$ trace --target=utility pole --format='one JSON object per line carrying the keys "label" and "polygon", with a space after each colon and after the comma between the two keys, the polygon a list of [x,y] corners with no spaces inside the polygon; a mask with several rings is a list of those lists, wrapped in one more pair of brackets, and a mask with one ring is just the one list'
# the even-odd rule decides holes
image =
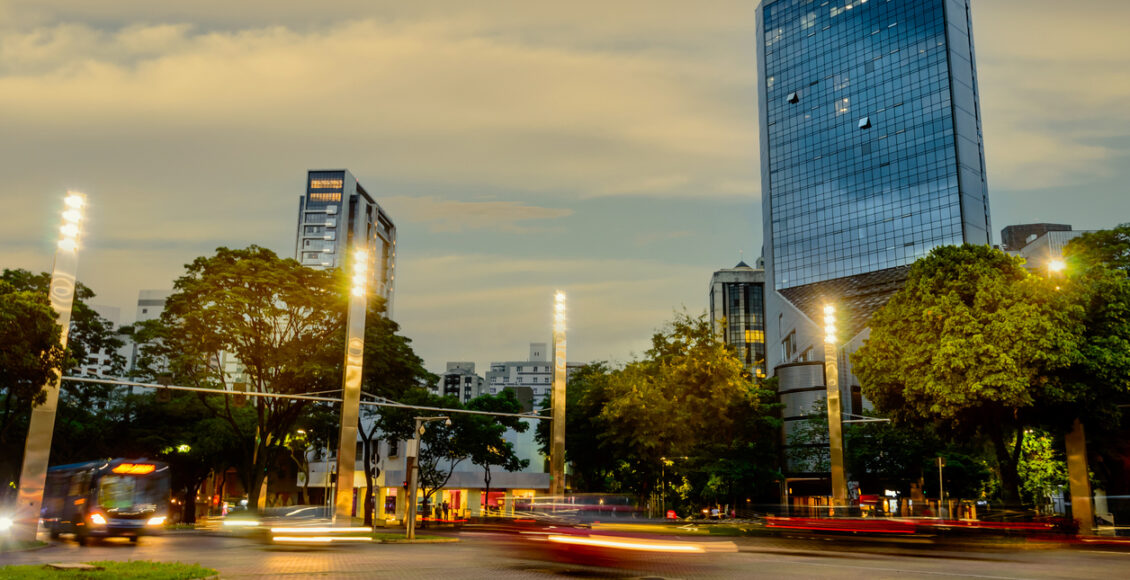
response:
{"label": "utility pole", "polygon": [[425,432],[424,422],[443,420],[447,426],[451,426],[451,418],[444,416],[437,417],[415,417],[414,438],[406,442],[407,446],[406,455],[406,467],[409,477],[409,486],[406,507],[406,539],[415,540],[416,497],[418,492],[419,470],[418,456],[420,447],[420,439]]}

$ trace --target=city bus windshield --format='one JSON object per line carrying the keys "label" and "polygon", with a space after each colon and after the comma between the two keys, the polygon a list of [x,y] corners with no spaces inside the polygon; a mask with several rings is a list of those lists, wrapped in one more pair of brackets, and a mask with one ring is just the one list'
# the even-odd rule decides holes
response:
{"label": "city bus windshield", "polygon": [[100,479],[98,486],[98,504],[108,510],[121,511],[155,511],[161,496],[160,479],[123,475],[106,475]]}

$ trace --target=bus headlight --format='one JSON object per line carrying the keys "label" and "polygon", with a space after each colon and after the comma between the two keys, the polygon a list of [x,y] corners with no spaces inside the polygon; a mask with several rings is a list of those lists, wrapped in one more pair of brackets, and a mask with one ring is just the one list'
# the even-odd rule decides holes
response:
{"label": "bus headlight", "polygon": [[0,516],[0,533],[4,533],[9,531],[12,527],[14,523],[13,518],[5,516]]}
{"label": "bus headlight", "polygon": [[95,512],[90,515],[90,520],[92,524],[97,525],[104,525],[107,523],[105,518],[102,514]]}
{"label": "bus headlight", "polygon": [[159,526],[164,524],[167,516],[156,516],[151,518],[147,522],[147,526]]}

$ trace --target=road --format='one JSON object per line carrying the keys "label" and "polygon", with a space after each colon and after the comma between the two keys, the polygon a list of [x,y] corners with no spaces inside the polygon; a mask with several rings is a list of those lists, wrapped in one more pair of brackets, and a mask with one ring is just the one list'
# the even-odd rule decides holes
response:
{"label": "road", "polygon": [[245,538],[189,533],[142,539],[138,546],[123,540],[109,540],[84,548],[66,539],[39,550],[0,554],[0,565],[135,559],[196,563],[219,570],[222,579],[281,578],[475,579],[496,580],[515,578],[543,579],[569,577],[606,578],[827,578],[849,580],[978,578],[983,579],[1066,579],[1125,578],[1130,572],[1130,552],[1060,548],[984,551],[944,550],[928,546],[851,545],[838,541],[771,538],[736,538],[739,552],[692,557],[651,557],[637,569],[586,567],[530,557],[492,534],[463,532],[460,543],[335,545],[324,548],[300,549],[267,546]]}

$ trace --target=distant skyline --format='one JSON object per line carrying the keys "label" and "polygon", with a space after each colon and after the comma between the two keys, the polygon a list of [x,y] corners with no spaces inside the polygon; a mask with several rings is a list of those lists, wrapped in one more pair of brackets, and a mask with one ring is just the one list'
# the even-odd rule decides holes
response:
{"label": "distant skyline", "polygon": [[[265,245],[284,257],[294,256],[295,213],[307,169],[348,168],[397,223],[396,318],[430,371],[443,371],[445,361],[475,361],[480,375],[490,361],[523,360],[530,342],[550,342],[553,291],[569,294],[569,360],[626,362],[647,348],[651,334],[677,310],[706,311],[711,273],[760,255],[761,233],[754,1],[681,2],[645,1],[542,3],[514,2],[224,2],[206,0],[178,5],[142,1],[0,0],[0,201],[0,267],[50,271],[61,199],[68,188],[86,192],[90,203],[78,276],[99,295],[93,302],[121,308],[128,323],[141,289],[169,288],[191,260],[223,246]],[[1071,223],[1076,229],[1101,229],[1130,221],[1130,76],[1130,38],[1124,31],[1130,4],[1122,1],[972,0],[994,243],[1006,225],[1033,222]]]}

